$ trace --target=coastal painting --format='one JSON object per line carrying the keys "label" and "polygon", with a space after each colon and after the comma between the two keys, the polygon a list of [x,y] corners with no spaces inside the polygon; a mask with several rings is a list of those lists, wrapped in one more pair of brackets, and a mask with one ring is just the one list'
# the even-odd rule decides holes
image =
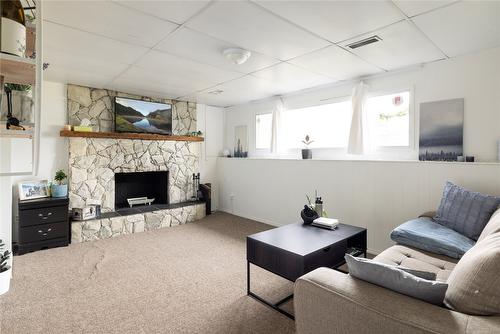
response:
{"label": "coastal painting", "polygon": [[247,130],[247,126],[236,126],[235,129],[235,138],[234,157],[237,157],[244,158],[248,157],[248,143]]}
{"label": "coastal painting", "polygon": [[420,125],[419,148],[419,160],[424,161],[457,161],[457,156],[463,156],[463,136],[464,114],[464,98],[455,99],[422,103],[420,105]]}
{"label": "coastal painting", "polygon": [[117,132],[139,132],[163,134],[168,135],[172,135],[172,105],[168,104],[151,102],[117,97],[115,100],[115,128]]}

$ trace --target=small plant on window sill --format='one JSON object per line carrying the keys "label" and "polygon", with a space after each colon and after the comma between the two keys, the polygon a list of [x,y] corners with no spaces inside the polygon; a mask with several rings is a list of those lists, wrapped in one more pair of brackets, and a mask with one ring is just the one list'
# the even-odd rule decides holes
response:
{"label": "small plant on window sill", "polygon": [[307,148],[303,149],[302,150],[302,159],[312,159],[312,152],[310,148],[309,150],[309,145],[313,143],[315,141],[310,139],[309,135],[306,135],[302,142],[305,146]]}

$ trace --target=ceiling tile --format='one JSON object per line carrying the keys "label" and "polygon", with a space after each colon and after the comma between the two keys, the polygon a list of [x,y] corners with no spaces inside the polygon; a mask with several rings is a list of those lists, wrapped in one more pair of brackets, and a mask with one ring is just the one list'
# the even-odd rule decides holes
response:
{"label": "ceiling tile", "polygon": [[276,87],[280,89],[280,93],[286,93],[329,83],[335,82],[336,80],[328,77],[316,74],[307,70],[305,70],[297,66],[286,63],[281,63],[253,73],[252,76],[258,77],[266,80],[276,85]]}
{"label": "ceiling tile", "polygon": [[112,82],[107,84],[105,88],[122,92],[152,97],[175,98],[179,96],[191,93],[192,90],[181,88],[179,86],[166,83],[159,83],[154,80],[149,80],[148,72],[141,71],[138,76],[136,72],[132,75],[122,76]]}
{"label": "ceiling tile", "polygon": [[307,29],[331,41],[336,43],[344,40],[385,26],[403,19],[404,18],[395,6],[389,2],[383,1],[258,1],[258,4],[278,15]]}
{"label": "ceiling tile", "polygon": [[106,78],[110,81],[128,68],[130,65],[123,63],[106,61],[96,57],[91,57],[83,56],[77,53],[70,53],[49,48],[44,48],[43,59],[44,63],[50,63],[49,67],[44,72],[44,78],[51,80],[50,79],[52,72],[64,72],[68,73],[68,76],[77,77],[80,75],[87,75],[85,76],[95,75],[101,78]]}
{"label": "ceiling tile", "polygon": [[[224,107],[233,105],[246,103],[255,100],[257,100],[281,94],[280,89],[274,84],[265,80],[248,75],[243,77],[211,88],[198,93],[183,97],[190,100],[211,105]],[[218,90],[222,90],[222,94],[215,95],[210,93]]]}
{"label": "ceiling tile", "polygon": [[295,58],[289,61],[291,63],[302,67],[308,70],[341,80],[352,79],[358,77],[377,73],[382,71],[381,69],[368,63],[356,56],[337,46],[331,46],[306,55]]}
{"label": "ceiling tile", "polygon": [[136,63],[137,67],[150,70],[155,71],[160,75],[167,77],[178,77],[187,80],[211,83],[213,85],[234,79],[242,76],[241,73],[226,70],[209,65],[200,63],[187,59],[158,51],[151,51],[143,57]]}
{"label": "ceiling tile", "polygon": [[253,51],[251,56],[245,64],[238,65],[234,64],[228,60],[222,55],[222,51],[227,48],[240,46],[220,40],[184,27],[182,27],[170,35],[170,36],[157,46],[157,49],[175,55],[194,60],[198,62],[208,64],[232,71],[237,71],[243,73],[249,73],[277,63],[280,61]]}
{"label": "ceiling tile", "polygon": [[77,72],[69,70],[67,68],[60,66],[50,66],[44,73],[44,80],[65,83],[69,83],[83,86],[99,88],[103,88],[107,83],[113,79],[111,76],[106,76],[95,73],[89,72]]}
{"label": "ceiling tile", "polygon": [[197,13],[207,5],[210,1],[135,1],[113,0],[123,5],[166,20],[172,21],[176,23],[181,24]]}
{"label": "ceiling tile", "polygon": [[44,1],[44,20],[50,21],[79,29],[125,42],[148,47],[152,47],[179,25],[174,24],[117,4],[109,1]]}
{"label": "ceiling tile", "polygon": [[[67,54],[69,59],[73,55],[77,55],[83,57],[93,58],[108,62],[109,64],[118,63],[132,64],[140,57],[148,51],[146,48],[128,44],[67,27],[45,21],[43,27],[43,47],[45,52],[58,51]],[[82,70],[86,70],[84,67]]]}
{"label": "ceiling tile", "polygon": [[281,19],[250,2],[230,1],[223,1],[215,3],[202,13],[191,20],[187,22],[187,26],[212,36],[261,53],[268,56],[283,60],[289,59],[329,45],[326,41],[306,32],[292,24]]}
{"label": "ceiling tile", "polygon": [[342,45],[347,48],[347,45],[373,35],[379,36],[382,40],[376,43],[370,44],[352,50],[350,51],[369,62],[387,70],[391,70],[401,68],[407,66],[433,61],[444,58],[444,55],[416,28],[410,23],[406,21],[402,21],[393,25],[359,37],[343,42]]}
{"label": "ceiling tile", "polygon": [[447,5],[458,1],[456,0],[429,0],[425,1],[419,0],[392,0],[407,16],[412,17]]}
{"label": "ceiling tile", "polygon": [[500,1],[465,1],[442,8],[435,11],[412,18],[416,25],[449,56],[455,56],[484,49],[500,46]]}
{"label": "ceiling tile", "polygon": [[167,92],[166,89],[170,87],[169,95],[184,95],[195,91],[202,90],[215,85],[213,81],[200,79],[194,80],[188,76],[187,77],[175,72],[152,69],[146,69],[141,67],[133,66],[117,78],[110,84],[130,84],[131,82],[135,82],[137,87],[149,88],[155,91],[162,91]]}

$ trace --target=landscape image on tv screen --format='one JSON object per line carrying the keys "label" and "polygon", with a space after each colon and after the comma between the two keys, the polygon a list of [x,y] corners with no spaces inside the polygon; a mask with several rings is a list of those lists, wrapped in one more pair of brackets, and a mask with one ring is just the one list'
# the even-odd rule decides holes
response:
{"label": "landscape image on tv screen", "polygon": [[125,98],[115,97],[115,130],[118,132],[129,132],[152,133],[171,135],[172,133],[172,105],[168,104],[151,102]]}

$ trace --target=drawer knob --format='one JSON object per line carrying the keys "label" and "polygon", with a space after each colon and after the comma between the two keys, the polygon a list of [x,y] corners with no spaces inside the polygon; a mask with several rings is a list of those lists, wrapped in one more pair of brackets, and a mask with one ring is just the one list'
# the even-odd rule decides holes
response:
{"label": "drawer knob", "polygon": [[41,213],[38,214],[39,217],[43,217],[43,214]]}
{"label": "drawer knob", "polygon": [[52,215],[52,212],[48,212],[47,215],[48,216]]}

